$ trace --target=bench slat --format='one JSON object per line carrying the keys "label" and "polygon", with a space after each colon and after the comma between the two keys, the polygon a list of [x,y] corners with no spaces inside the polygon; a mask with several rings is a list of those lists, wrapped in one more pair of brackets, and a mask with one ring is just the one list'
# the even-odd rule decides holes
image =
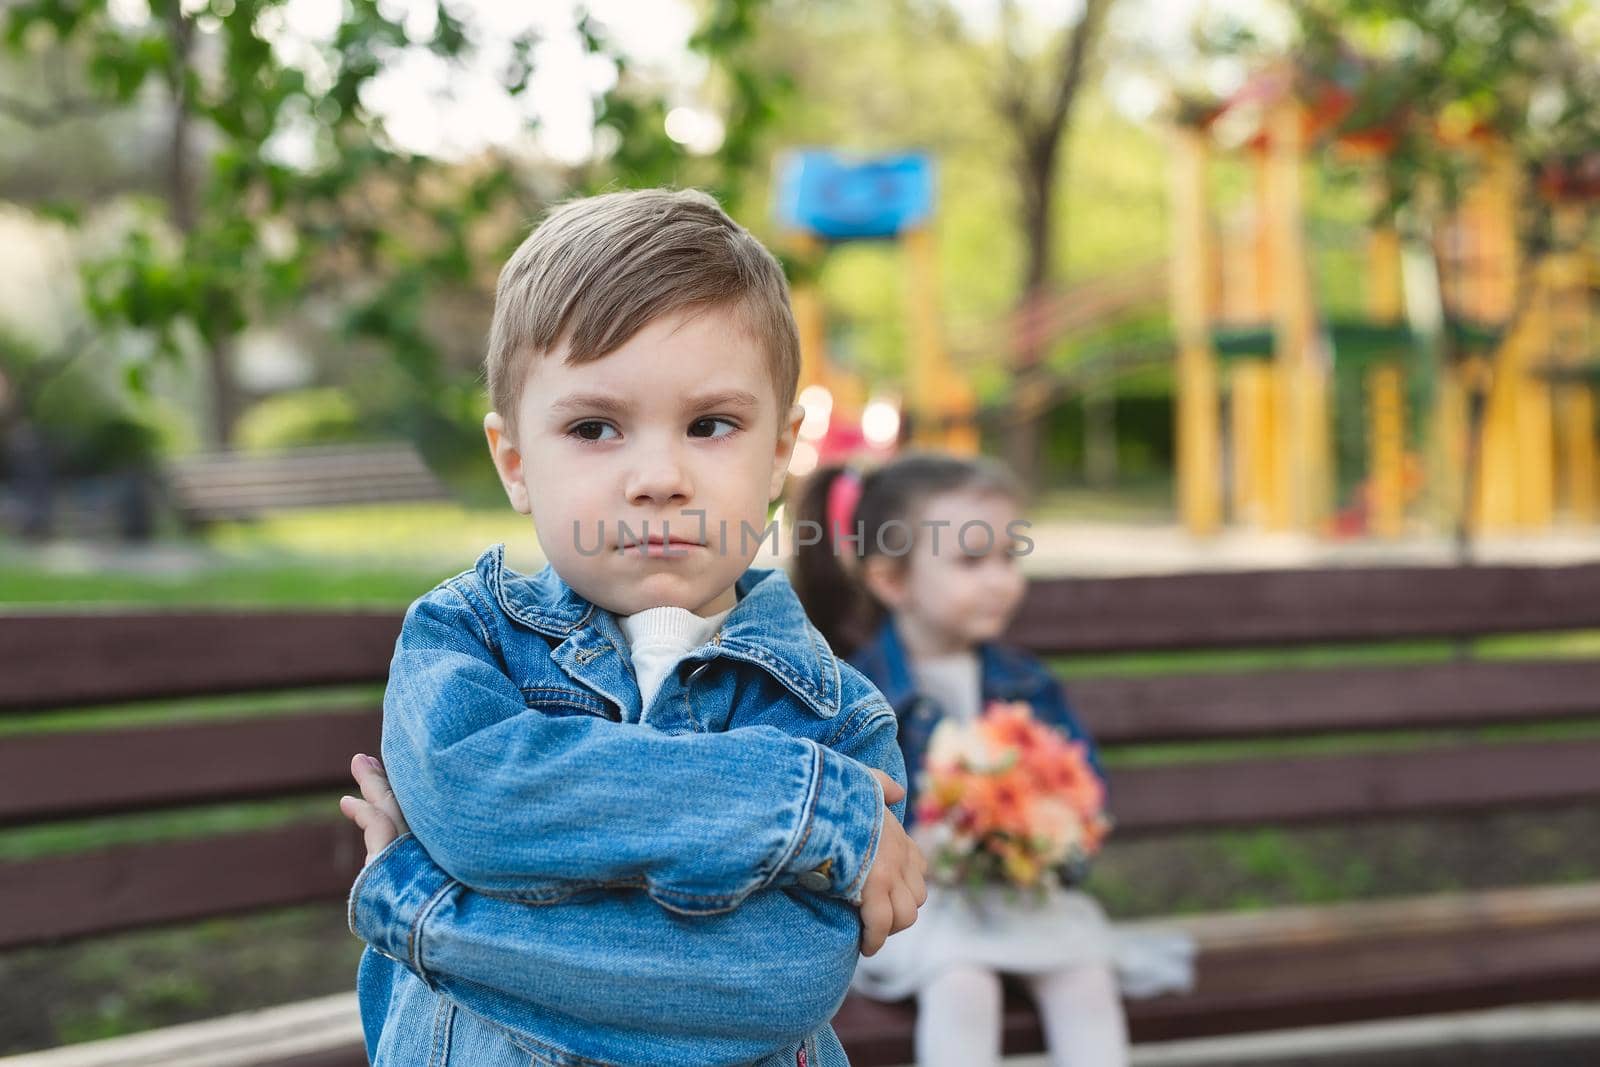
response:
{"label": "bench slat", "polygon": [[416,457],[383,455],[368,457],[293,458],[275,461],[257,460],[231,460],[169,468],[169,482],[175,485],[202,485],[267,481],[287,481],[299,478],[314,480],[331,479],[346,479],[359,475],[382,475],[401,474],[433,478],[430,469]]}
{"label": "bench slat", "polygon": [[1600,798],[1600,741],[1466,744],[1443,748],[1305,758],[1264,758],[1111,769],[1109,805],[1120,832],[1134,833],[1448,813],[1550,805]]}
{"label": "bench slat", "polygon": [[303,482],[318,484],[330,482],[353,482],[363,478],[404,478],[434,482],[438,481],[427,468],[418,462],[353,462],[327,461],[313,464],[289,463],[279,465],[229,464],[205,468],[169,472],[169,484],[180,489],[205,489],[213,487],[264,485],[291,485]]}
{"label": "bench slat", "polygon": [[414,449],[404,444],[390,443],[342,448],[295,450],[264,455],[221,453],[190,457],[168,465],[167,482],[182,511],[192,520],[205,521],[227,518],[246,518],[270,509],[448,499],[449,492]]}
{"label": "bench slat", "polygon": [[29,710],[78,705],[300,687],[384,682],[401,622],[400,612],[386,610],[370,612],[317,613],[301,612],[188,612],[87,615],[0,615],[0,710]]}
{"label": "bench slat", "polygon": [[347,895],[366,854],[359,830],[343,821],[299,823],[283,828],[114,847],[91,852],[0,864],[0,950],[177,921],[193,920],[281,906],[339,899]]}
{"label": "bench slat", "polygon": [[1189,574],[1095,579],[1062,579],[1033,582],[1006,638],[1039,651],[1064,654],[1266,646],[1471,636],[1600,627],[1600,564],[1556,567],[1397,568]]}
{"label": "bench slat", "polygon": [[[1163,920],[1159,927],[1193,929],[1200,943],[1196,989],[1189,994],[1126,1002],[1131,1030],[1138,1041],[1166,1040],[1488,1007],[1539,1000],[1600,996],[1600,886],[1498,890],[1330,905],[1314,909],[1279,909],[1247,915],[1229,913]],[[910,1063],[915,1010],[910,1003],[886,1004],[851,995],[835,1019],[836,1029],[857,1067]],[[1043,1050],[1043,1039],[1036,1011],[1024,997],[1008,994],[1004,1018],[1006,1054],[1019,1055]],[[1213,926],[1226,930],[1224,938],[1207,937]]]}
{"label": "bench slat", "polygon": [[[1428,896],[1256,913],[1200,915],[1161,923],[1194,930],[1201,944],[1199,987],[1193,994],[1128,1004],[1134,1036],[1151,1040],[1364,1019],[1523,1002],[1531,995],[1592,996],[1600,985],[1600,886],[1561,886]],[[17,1057],[17,1067],[108,1067],[112,1064],[195,1064],[270,1063],[274,1067],[351,1067],[363,1063],[354,996],[341,995]],[[882,1004],[851,996],[834,1023],[857,1067],[910,1062],[913,1012],[909,1004]],[[1024,999],[1012,995],[1006,1007],[1006,1052],[1018,1055],[1043,1047],[1036,1014]]]}
{"label": "bench slat", "polygon": [[321,493],[284,493],[245,500],[207,498],[203,501],[186,504],[183,511],[189,518],[202,521],[247,520],[269,511],[285,511],[322,507],[351,507],[448,499],[445,494],[419,488],[397,486],[392,488],[336,487]]}
{"label": "bench slat", "polygon": [[1542,661],[1456,662],[1431,665],[1084,679],[1067,683],[1071,699],[1095,739],[1105,745],[1134,742],[1196,740],[1371,730],[1402,730],[1524,722],[1600,714],[1600,660]]}
{"label": "bench slat", "polygon": [[1509,1004],[1600,996],[1600,920],[1505,929],[1469,926],[1443,934],[1388,934],[1380,938],[1358,936],[1343,944],[1317,946],[1314,950],[1244,949],[1199,960],[1197,992],[1187,997],[1129,1004],[1130,1025],[1137,1040],[1156,1040],[1486,1008]]}
{"label": "bench slat", "polygon": [[202,491],[186,494],[185,504],[196,507],[224,503],[254,504],[288,498],[333,499],[346,494],[363,494],[371,496],[381,496],[399,493],[425,493],[440,496],[446,495],[436,484],[421,479],[405,476],[374,478],[361,476],[347,480],[308,483],[303,481],[280,484],[231,484],[207,487]]}
{"label": "bench slat", "polygon": [[68,731],[8,738],[0,748],[0,825],[309,792],[318,789],[351,791],[349,760],[356,751],[378,752],[382,711],[368,710],[267,716],[222,722],[187,723],[89,731]]}
{"label": "bench slat", "polygon": [[352,489],[368,485],[375,486],[401,485],[441,489],[438,482],[425,472],[411,471],[330,472],[314,478],[294,472],[278,477],[220,478],[201,481],[174,480],[173,487],[183,493],[203,494],[208,498],[224,495],[258,493],[271,494]]}
{"label": "bench slat", "polygon": [[314,477],[322,472],[403,470],[432,473],[426,462],[415,450],[405,446],[381,445],[368,447],[325,448],[308,448],[268,453],[245,453],[231,452],[209,453],[175,459],[166,465],[167,476],[173,481],[202,480],[219,477],[308,472]]}
{"label": "bench slat", "polygon": [[125,1035],[8,1057],[0,1057],[0,1067],[287,1067],[367,1067],[356,994],[349,992]]}

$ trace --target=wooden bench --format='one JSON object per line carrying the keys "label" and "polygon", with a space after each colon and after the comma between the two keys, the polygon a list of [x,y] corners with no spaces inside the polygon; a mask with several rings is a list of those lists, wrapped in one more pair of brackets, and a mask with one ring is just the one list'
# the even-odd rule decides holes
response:
{"label": "wooden bench", "polygon": [[272,510],[448,499],[447,491],[413,448],[400,442],[305,448],[262,454],[227,452],[202,454],[177,460],[166,467],[167,486],[174,504],[187,523],[196,526],[216,521],[250,519]]}
{"label": "wooden bench", "polygon": [[[1153,742],[1194,744],[1365,731],[1426,731],[1600,719],[1600,659],[1471,657],[1469,639],[1498,634],[1600,629],[1600,565],[1558,568],[1384,569],[1036,581],[1012,637],[1042,653],[1071,655],[1461,640],[1462,655],[1439,662],[1281,670],[1257,668],[1175,674],[1100,673],[1072,684],[1074,699],[1111,759],[1119,839],[1227,827],[1282,826],[1600,802],[1600,739],[1483,738],[1325,755],[1238,756],[1116,766],[1118,749]],[[1135,1038],[1146,1041],[1600,995],[1600,885],[1576,884],[1181,918],[1202,944],[1194,993],[1129,1004]],[[398,613],[185,613],[0,616],[0,714],[196,696],[382,683],[399,622]],[[251,798],[327,795],[346,791],[348,755],[377,747],[378,708],[307,699],[306,708],[245,718],[11,735],[0,747],[0,823],[9,826]],[[359,837],[333,817],[272,829],[105,848],[0,865],[0,949],[345,896],[361,858]],[[836,1023],[855,1064],[905,1063],[911,1059],[912,1008],[849,999]],[[248,1062],[332,1067],[363,1062],[354,1030],[326,1026],[327,1046]],[[1042,1039],[1032,1011],[1020,1000],[1007,1004],[1007,1052],[1038,1050]],[[120,1039],[31,1061],[80,1065],[136,1062]],[[217,1041],[217,1026],[140,1037],[169,1042],[157,1062],[177,1062],[194,1041]],[[272,1046],[270,1012],[230,1022],[238,1041]],[[354,1009],[348,999],[317,1003],[318,1019]]]}

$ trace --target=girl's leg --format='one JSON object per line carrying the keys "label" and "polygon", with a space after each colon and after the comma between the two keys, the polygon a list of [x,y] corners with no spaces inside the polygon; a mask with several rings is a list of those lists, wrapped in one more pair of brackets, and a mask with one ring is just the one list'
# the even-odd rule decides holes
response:
{"label": "girl's leg", "polygon": [[948,970],[925,985],[919,993],[915,1035],[916,1060],[919,1067],[986,1067],[1000,1062],[1002,989],[999,974],[979,966],[962,966]]}
{"label": "girl's leg", "polygon": [[1128,1062],[1128,1039],[1125,1019],[1114,973],[1108,965],[1088,965],[1025,977],[1037,1003],[1043,1024],[1052,1067],[1125,1067]]}

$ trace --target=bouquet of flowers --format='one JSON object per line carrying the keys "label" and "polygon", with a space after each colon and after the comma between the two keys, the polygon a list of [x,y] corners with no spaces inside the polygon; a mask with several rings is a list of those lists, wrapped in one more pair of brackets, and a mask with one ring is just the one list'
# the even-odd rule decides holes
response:
{"label": "bouquet of flowers", "polygon": [[1053,882],[1072,883],[1110,831],[1110,820],[1103,810],[1104,787],[1089,763],[1085,746],[1035,718],[1028,703],[991,701],[979,718],[967,723],[941,722],[932,734],[916,815],[934,881],[976,887],[994,883],[1043,892]]}

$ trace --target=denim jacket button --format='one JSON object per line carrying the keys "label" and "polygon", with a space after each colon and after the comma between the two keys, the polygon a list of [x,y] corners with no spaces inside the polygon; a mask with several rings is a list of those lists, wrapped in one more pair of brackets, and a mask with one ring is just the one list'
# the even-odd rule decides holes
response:
{"label": "denim jacket button", "polygon": [[805,872],[797,877],[797,884],[800,888],[814,892],[824,892],[832,887],[832,878],[820,869]]}

